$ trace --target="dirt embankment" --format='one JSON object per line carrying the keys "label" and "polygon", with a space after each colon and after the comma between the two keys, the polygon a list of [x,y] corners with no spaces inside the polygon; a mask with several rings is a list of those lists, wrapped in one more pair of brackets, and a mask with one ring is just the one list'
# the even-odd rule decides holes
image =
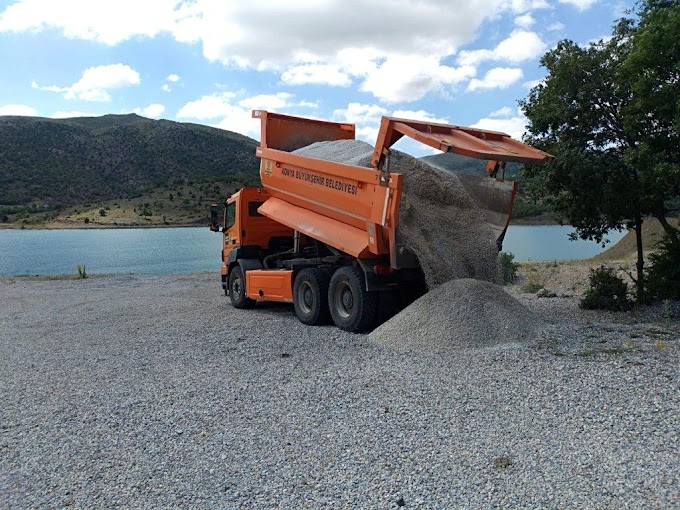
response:
{"label": "dirt embankment", "polygon": [[[636,257],[636,234],[632,229],[617,243],[600,254],[590,259],[596,262],[603,262],[619,260],[623,260]],[[664,237],[664,230],[658,220],[650,218],[644,220],[642,231],[643,244],[645,252],[653,251],[656,243]],[[670,219],[669,223],[676,227],[680,226],[680,219]]]}

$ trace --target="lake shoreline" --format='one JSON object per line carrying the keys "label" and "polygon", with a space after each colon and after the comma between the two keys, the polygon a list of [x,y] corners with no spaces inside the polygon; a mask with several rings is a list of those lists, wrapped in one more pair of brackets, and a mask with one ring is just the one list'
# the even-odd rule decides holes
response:
{"label": "lake shoreline", "polygon": [[149,225],[121,224],[115,225],[94,223],[84,224],[52,223],[50,224],[36,224],[30,225],[4,224],[0,225],[0,230],[46,230],[50,231],[55,230],[106,230],[129,229],[152,229],[175,228],[209,228],[208,224],[155,224]]}
{"label": "lake shoreline", "polygon": [[[117,225],[113,229],[101,224],[90,224],[85,228],[71,228],[67,225],[58,225],[65,228],[39,229],[0,229],[0,275],[48,275],[73,274],[76,265],[85,265],[90,273],[143,274],[162,274],[185,273],[219,268],[222,243],[222,237],[210,231],[207,225],[176,226],[172,225],[138,227]],[[504,241],[503,251],[513,253],[516,261],[542,260],[546,261],[590,258],[602,251],[600,247],[587,242],[572,242],[567,239],[572,228],[547,225],[532,226],[522,225],[511,225]]]}
{"label": "lake shoreline", "polygon": [[[98,229],[102,230],[111,229],[143,229],[166,228],[208,228],[208,223],[179,223],[157,224],[112,224],[91,222],[87,223],[51,222],[49,223],[23,224],[15,223],[8,223],[0,224],[0,230],[87,230]],[[561,224],[549,215],[541,215],[539,216],[525,217],[511,220],[510,226],[555,226]]]}

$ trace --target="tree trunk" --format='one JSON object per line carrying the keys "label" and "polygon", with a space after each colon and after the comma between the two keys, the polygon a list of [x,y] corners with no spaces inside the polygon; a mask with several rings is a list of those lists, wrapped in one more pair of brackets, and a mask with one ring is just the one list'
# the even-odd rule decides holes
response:
{"label": "tree trunk", "polygon": [[678,237],[678,231],[671,226],[668,222],[663,212],[654,213],[655,218],[660,222],[665,231],[667,236],[671,239],[676,241],[680,241]]}
{"label": "tree trunk", "polygon": [[641,305],[644,301],[644,262],[642,238],[642,218],[639,213],[635,218],[635,225],[637,252],[637,261],[636,266],[637,270],[636,293],[637,303]]}

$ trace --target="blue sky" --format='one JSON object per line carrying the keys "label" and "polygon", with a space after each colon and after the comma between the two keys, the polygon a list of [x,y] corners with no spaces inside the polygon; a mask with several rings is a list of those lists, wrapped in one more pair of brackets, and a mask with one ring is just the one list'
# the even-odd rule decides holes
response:
{"label": "blue sky", "polygon": [[[249,117],[252,108],[356,123],[358,136],[373,143],[381,115],[434,120],[503,131],[520,138],[526,124],[516,104],[543,75],[538,59],[564,37],[582,44],[610,35],[613,22],[633,6],[633,1],[597,0],[248,0],[0,0],[0,115],[32,115],[56,117],[135,112],[148,117],[200,123],[232,130],[257,138],[259,123]],[[403,149],[418,155],[429,151],[406,143]]]}

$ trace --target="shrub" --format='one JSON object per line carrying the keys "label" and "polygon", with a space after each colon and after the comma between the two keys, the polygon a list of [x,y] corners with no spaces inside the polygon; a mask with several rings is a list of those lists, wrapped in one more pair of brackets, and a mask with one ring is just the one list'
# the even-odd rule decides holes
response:
{"label": "shrub", "polygon": [[105,209],[104,208],[100,208],[99,210],[99,214],[101,217],[105,217],[107,214]]}
{"label": "shrub", "polygon": [[528,283],[523,286],[522,286],[521,290],[524,294],[525,293],[533,294],[544,288],[544,286],[538,283]]}
{"label": "shrub", "polygon": [[514,254],[507,252],[500,252],[499,255],[499,263],[503,285],[508,284],[514,282],[517,278],[517,274],[518,264],[514,262]]}
{"label": "shrub", "polygon": [[85,279],[88,277],[86,271],[85,265],[79,264],[76,267],[79,277],[79,278],[84,279]]}
{"label": "shrub", "polygon": [[646,275],[646,289],[649,297],[663,299],[680,299],[680,240],[672,238],[666,235],[656,246],[656,251],[649,256],[651,264]]}
{"label": "shrub", "polygon": [[90,221],[89,217],[87,217],[84,219],[84,223],[88,224]]}
{"label": "shrub", "polygon": [[591,269],[589,280],[590,286],[580,303],[580,307],[584,309],[599,309],[617,311],[621,311],[630,309],[632,305],[632,301],[628,298],[628,286],[622,279],[617,276],[613,268],[602,266],[596,269]]}

